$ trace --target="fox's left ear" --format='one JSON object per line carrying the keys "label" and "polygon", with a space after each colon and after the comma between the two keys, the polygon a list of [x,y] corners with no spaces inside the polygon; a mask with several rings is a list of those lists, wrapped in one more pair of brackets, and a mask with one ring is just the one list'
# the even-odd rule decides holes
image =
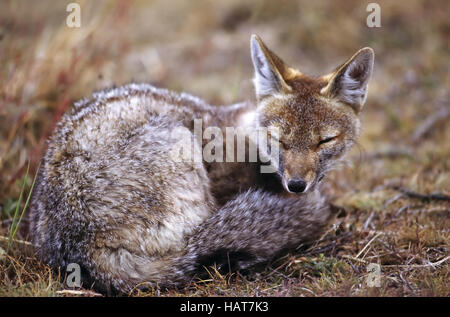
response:
{"label": "fox's left ear", "polygon": [[366,99],[368,90],[368,83],[372,73],[374,61],[374,53],[372,49],[367,47],[360,50],[345,63],[336,70],[335,72],[323,77],[328,80],[328,84],[320,91],[324,96],[337,99],[341,102],[348,104],[358,113],[361,111]]}

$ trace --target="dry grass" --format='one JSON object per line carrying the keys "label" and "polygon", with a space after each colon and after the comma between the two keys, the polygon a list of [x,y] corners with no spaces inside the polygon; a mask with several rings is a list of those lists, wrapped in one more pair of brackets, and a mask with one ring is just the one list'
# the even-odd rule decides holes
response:
{"label": "dry grass", "polygon": [[[8,236],[28,159],[32,170],[26,181],[29,189],[38,161],[45,149],[45,141],[63,112],[77,99],[90,94],[94,90],[133,81],[144,81],[198,95],[213,103],[228,103],[252,98],[251,69],[248,44],[250,33],[258,33],[279,54],[306,73],[317,75],[330,71],[360,47],[372,46],[377,54],[374,76],[362,121],[363,132],[359,144],[349,156],[352,164],[332,173],[328,178],[327,192],[338,210],[334,224],[319,242],[301,254],[287,256],[269,266],[246,275],[236,274],[222,276],[211,269],[211,280],[198,282],[185,290],[134,292],[139,296],[449,296],[450,203],[429,194],[435,193],[450,196],[449,53],[448,47],[450,30],[448,1],[411,1],[407,2],[379,1],[382,9],[382,27],[371,29],[365,26],[365,2],[285,1],[181,1],[134,1],[82,1],[82,28],[73,30],[65,26],[65,1],[0,1],[0,236]],[[63,292],[64,286],[57,274],[36,260],[28,241],[27,218],[25,214],[10,255],[5,254],[8,239],[0,238],[0,296],[93,296],[85,291],[80,294]],[[369,287],[366,282],[368,262],[382,265],[381,287]],[[415,196],[398,190],[402,188],[424,196]]]}

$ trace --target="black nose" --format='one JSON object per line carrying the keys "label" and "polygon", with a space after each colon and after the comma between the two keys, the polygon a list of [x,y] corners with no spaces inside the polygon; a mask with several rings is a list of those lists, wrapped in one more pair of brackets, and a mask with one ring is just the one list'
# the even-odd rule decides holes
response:
{"label": "black nose", "polygon": [[288,188],[291,192],[300,193],[305,191],[307,185],[306,182],[301,179],[293,179],[288,182]]}

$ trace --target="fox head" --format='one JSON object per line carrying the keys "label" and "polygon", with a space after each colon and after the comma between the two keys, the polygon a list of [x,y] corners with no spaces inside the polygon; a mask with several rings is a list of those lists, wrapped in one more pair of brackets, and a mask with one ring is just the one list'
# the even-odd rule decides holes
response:
{"label": "fox head", "polygon": [[337,161],[339,161],[355,142],[358,136],[360,123],[359,116],[367,96],[368,84],[372,72],[374,60],[374,51],[370,48],[364,48],[360,50],[344,63],[331,73],[317,78],[310,77],[293,68],[286,65],[281,59],[268,49],[258,36],[252,34],[251,41],[251,55],[255,71],[254,84],[258,103],[257,112],[257,119],[259,126],[277,128],[280,134],[276,137],[279,144],[279,158],[277,170],[284,188],[287,192],[294,193],[305,192],[314,188]]}

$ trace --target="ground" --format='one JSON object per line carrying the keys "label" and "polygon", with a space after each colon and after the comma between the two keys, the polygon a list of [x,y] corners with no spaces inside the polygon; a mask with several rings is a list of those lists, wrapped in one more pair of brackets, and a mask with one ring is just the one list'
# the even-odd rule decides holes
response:
{"label": "ground", "polygon": [[[265,267],[245,275],[239,273],[223,276],[211,269],[211,279],[198,282],[184,290],[133,292],[134,296],[449,296],[450,216],[450,98],[449,1],[377,1],[381,9],[381,27],[369,28],[366,23],[368,1],[181,1],[78,1],[81,7],[81,28],[68,28],[66,6],[70,1],[7,1],[0,2],[0,296],[95,296],[87,290],[68,292],[59,275],[35,259],[29,239],[26,201],[40,158],[45,150],[45,142],[60,117],[74,101],[100,89],[133,81],[145,82],[197,95],[216,105],[254,99],[249,43],[250,34],[256,33],[289,64],[310,75],[319,75],[328,73],[362,47],[371,46],[376,54],[375,70],[362,116],[362,134],[358,144],[348,156],[348,163],[328,176],[326,190],[337,214],[320,241],[303,252],[286,256]],[[367,271],[371,263],[382,266],[378,286]],[[17,229],[9,249],[10,233]]]}

